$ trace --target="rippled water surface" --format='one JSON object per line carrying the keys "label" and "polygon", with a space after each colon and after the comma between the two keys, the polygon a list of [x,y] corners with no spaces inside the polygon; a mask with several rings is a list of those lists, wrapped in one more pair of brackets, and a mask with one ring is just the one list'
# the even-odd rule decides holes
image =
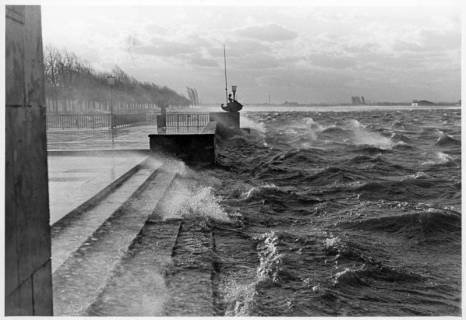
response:
{"label": "rippled water surface", "polygon": [[213,226],[216,253],[215,302],[218,314],[237,315],[317,316],[322,315],[461,315],[461,176],[460,109],[433,109],[429,110],[388,110],[337,112],[248,112],[242,125],[251,127],[251,134],[238,135],[218,142],[220,167],[202,171],[215,180],[215,193],[232,222],[217,221]]}

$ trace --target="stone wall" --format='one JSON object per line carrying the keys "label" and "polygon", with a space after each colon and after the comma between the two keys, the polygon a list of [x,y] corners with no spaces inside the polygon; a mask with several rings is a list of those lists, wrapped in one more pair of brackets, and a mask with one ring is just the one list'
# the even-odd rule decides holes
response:
{"label": "stone wall", "polygon": [[48,186],[45,109],[42,43],[41,30],[41,14],[39,6],[6,6],[6,35],[5,40],[6,58],[5,62],[6,84],[5,139],[5,269],[5,315],[52,315],[51,251],[50,240]]}

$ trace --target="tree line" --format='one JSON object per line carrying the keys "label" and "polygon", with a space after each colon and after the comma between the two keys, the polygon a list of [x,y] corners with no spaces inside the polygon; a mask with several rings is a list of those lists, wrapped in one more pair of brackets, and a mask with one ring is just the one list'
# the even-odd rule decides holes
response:
{"label": "tree line", "polygon": [[[120,67],[115,66],[111,72],[99,72],[95,70],[87,63],[69,51],[47,46],[44,53],[45,83],[47,108],[49,112],[109,111],[110,103],[118,108],[124,108],[132,105],[159,106],[163,105],[180,106],[186,106],[192,104],[190,100],[165,86],[162,87],[151,82],[145,82],[139,81],[125,73]],[[114,84],[109,81],[109,77],[113,77]]]}

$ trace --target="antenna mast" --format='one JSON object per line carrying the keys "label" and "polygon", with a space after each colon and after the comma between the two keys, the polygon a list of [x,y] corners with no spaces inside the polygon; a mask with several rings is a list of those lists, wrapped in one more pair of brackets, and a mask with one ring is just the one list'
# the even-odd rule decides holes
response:
{"label": "antenna mast", "polygon": [[226,102],[228,105],[228,88],[227,79],[226,62],[226,47],[224,43],[224,63],[225,79],[225,92]]}

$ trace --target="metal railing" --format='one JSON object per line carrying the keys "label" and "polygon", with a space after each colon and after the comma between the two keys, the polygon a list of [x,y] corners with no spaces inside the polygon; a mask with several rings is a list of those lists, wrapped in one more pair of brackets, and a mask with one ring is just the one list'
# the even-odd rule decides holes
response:
{"label": "metal railing", "polygon": [[46,121],[47,129],[92,129],[110,129],[113,123],[113,128],[119,128],[138,123],[155,123],[157,113],[153,112],[147,112],[143,113],[116,113],[112,115],[108,113],[46,113]]}
{"label": "metal railing", "polygon": [[166,127],[168,128],[198,127],[205,127],[209,123],[210,119],[208,113],[166,113]]}

